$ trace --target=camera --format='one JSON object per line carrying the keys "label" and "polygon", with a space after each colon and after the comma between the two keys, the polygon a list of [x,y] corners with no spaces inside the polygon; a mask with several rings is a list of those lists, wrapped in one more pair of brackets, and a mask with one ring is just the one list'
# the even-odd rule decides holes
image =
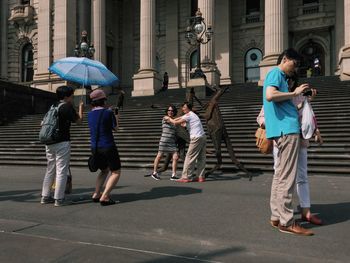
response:
{"label": "camera", "polygon": [[307,90],[302,93],[304,97],[305,96],[312,96],[312,90],[310,89],[308,90]]}

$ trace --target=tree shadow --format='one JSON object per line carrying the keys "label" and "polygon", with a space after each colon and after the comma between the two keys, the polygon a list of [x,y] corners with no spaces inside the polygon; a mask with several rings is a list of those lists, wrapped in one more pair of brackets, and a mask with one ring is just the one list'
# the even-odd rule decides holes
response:
{"label": "tree shadow", "polygon": [[179,255],[165,255],[161,257],[152,259],[150,260],[140,262],[142,263],[176,263],[180,262],[184,263],[195,262],[216,262],[215,257],[233,254],[235,253],[239,253],[244,251],[247,249],[244,247],[230,247],[232,248],[227,248],[206,253],[201,254],[199,255],[191,253],[187,253]]}
{"label": "tree shadow", "polygon": [[201,191],[203,190],[190,187],[167,186],[163,187],[157,187],[153,188],[149,191],[140,193],[136,193],[116,194],[111,196],[120,202],[124,203],[142,200],[150,200],[169,197],[173,197],[181,195],[186,195],[197,194],[203,192]]}

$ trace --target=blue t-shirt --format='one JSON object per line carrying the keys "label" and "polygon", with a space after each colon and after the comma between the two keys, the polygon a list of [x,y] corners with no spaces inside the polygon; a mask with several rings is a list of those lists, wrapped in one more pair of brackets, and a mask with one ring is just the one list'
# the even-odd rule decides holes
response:
{"label": "blue t-shirt", "polygon": [[[115,116],[113,112],[109,109],[105,109],[101,117],[100,125],[99,130],[99,136],[97,148],[109,148],[115,146],[114,138],[112,129],[115,129],[117,125]],[[90,135],[91,148],[95,148],[96,142],[96,132],[98,121],[99,116],[103,108],[98,108],[93,110],[88,113],[88,123],[90,130]]]}
{"label": "blue t-shirt", "polygon": [[263,101],[265,121],[266,133],[266,137],[269,138],[278,137],[289,134],[296,134],[300,133],[300,127],[297,109],[296,108],[290,99],[285,101],[277,102],[272,101],[268,102],[266,99],[266,91],[269,86],[275,87],[278,91],[283,92],[288,92],[288,82],[286,78],[286,74],[282,70],[277,67],[275,67],[268,73],[264,81],[263,94]]}

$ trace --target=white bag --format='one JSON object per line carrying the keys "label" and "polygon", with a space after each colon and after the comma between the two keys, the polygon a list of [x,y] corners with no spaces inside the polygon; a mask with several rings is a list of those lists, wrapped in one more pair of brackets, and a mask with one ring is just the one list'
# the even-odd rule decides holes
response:
{"label": "white bag", "polygon": [[302,111],[301,127],[302,137],[305,139],[310,139],[313,135],[315,131],[315,118],[314,113],[310,104],[308,100],[306,99],[305,99]]}

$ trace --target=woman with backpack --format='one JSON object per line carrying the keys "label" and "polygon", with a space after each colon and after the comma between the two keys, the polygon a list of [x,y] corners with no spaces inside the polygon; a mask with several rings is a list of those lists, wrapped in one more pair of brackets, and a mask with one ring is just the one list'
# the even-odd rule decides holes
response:
{"label": "woman with backpack", "polygon": [[[117,121],[113,111],[106,108],[106,102],[107,98],[104,92],[99,89],[95,89],[90,95],[92,109],[88,114],[88,124],[90,129],[91,141],[91,147],[92,151],[95,156],[97,166],[100,170],[98,177],[97,175],[95,190],[92,196],[92,200],[95,202],[100,202],[100,205],[106,206],[115,204],[115,201],[111,199],[110,194],[120,178],[121,172],[121,164],[119,154],[114,140],[113,131],[117,131]],[[105,183],[105,189],[101,189]],[[107,176],[111,173],[109,177]]]}

